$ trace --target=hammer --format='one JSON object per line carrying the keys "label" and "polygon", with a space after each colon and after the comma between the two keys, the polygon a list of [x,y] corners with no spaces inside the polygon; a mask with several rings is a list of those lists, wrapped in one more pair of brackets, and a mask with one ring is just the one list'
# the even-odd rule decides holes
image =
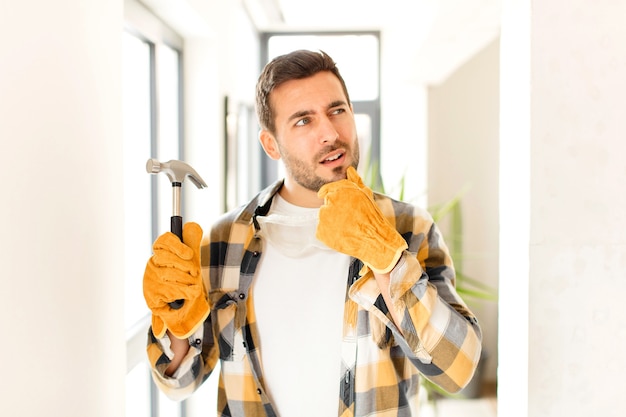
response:
{"label": "hammer", "polygon": [[[147,161],[146,166],[147,172],[151,174],[157,174],[161,172],[165,173],[172,183],[173,197],[173,214],[171,218],[171,232],[178,236],[182,243],[182,230],[183,222],[181,214],[181,192],[182,184],[187,177],[198,189],[206,188],[207,185],[193,168],[186,163],[178,160],[172,160],[165,162],[160,162],[156,159],[152,158]],[[184,300],[180,299],[168,304],[174,310],[180,309],[184,305]]]}

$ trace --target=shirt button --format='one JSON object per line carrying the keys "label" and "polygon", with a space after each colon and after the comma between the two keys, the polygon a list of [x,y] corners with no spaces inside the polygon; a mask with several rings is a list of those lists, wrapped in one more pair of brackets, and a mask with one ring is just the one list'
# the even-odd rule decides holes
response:
{"label": "shirt button", "polygon": [[258,388],[257,391],[258,394],[260,395],[262,392],[260,388]]}
{"label": "shirt button", "polygon": [[239,297],[239,299],[243,300],[245,298],[245,294],[244,293],[240,293],[238,297]]}
{"label": "shirt button", "polygon": [[197,346],[201,345],[202,342],[201,339],[197,338],[199,339],[195,339],[194,344]]}
{"label": "shirt button", "polygon": [[253,257],[257,257],[259,256],[259,252],[258,251],[254,251],[253,253]]}

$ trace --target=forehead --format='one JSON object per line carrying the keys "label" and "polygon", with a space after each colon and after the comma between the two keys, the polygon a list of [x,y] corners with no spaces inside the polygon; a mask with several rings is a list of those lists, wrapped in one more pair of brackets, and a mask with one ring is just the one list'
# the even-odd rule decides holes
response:
{"label": "forehead", "polygon": [[274,89],[270,97],[270,101],[275,113],[276,118],[285,117],[295,111],[313,110],[317,108],[326,106],[330,103],[340,101],[348,102],[344,92],[340,81],[335,75],[328,71],[323,71],[306,78],[290,80],[283,83]]}

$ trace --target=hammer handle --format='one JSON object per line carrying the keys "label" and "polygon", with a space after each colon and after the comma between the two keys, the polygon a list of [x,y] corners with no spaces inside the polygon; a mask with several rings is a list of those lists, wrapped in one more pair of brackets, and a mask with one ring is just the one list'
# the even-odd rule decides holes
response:
{"label": "hammer handle", "polygon": [[[183,221],[182,216],[171,216],[171,232],[178,236],[182,243],[183,240],[182,235],[182,231]],[[180,299],[169,303],[170,308],[177,310],[183,307],[185,299]]]}
{"label": "hammer handle", "polygon": [[178,236],[182,243],[183,239],[182,235],[183,221],[182,216],[172,216],[171,219],[171,232]]}

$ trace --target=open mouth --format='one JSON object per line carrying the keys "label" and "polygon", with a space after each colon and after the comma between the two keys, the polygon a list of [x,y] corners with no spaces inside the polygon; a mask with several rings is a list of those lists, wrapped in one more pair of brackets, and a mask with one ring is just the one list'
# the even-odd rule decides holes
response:
{"label": "open mouth", "polygon": [[344,156],[344,152],[339,151],[330,155],[321,161],[322,164],[327,164],[332,163],[340,159]]}

